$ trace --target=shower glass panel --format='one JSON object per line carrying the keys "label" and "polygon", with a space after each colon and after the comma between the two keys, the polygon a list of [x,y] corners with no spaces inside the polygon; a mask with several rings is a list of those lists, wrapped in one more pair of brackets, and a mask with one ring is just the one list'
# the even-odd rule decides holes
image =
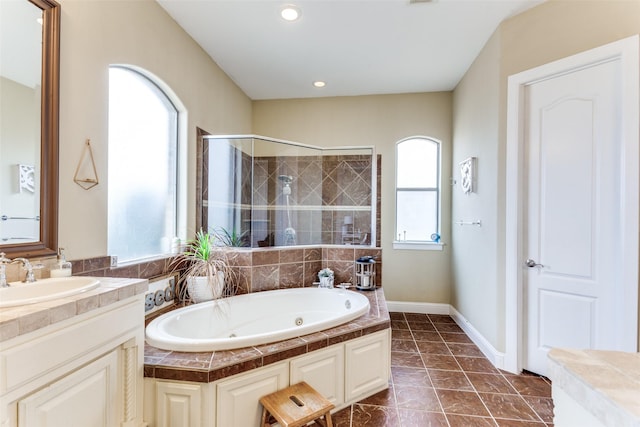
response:
{"label": "shower glass panel", "polygon": [[371,245],[375,240],[373,197],[375,191],[373,153],[373,148],[349,148],[327,149],[257,136],[205,136],[203,140],[202,209],[202,228],[217,233],[225,244],[234,246],[259,247],[329,244],[354,245]]}

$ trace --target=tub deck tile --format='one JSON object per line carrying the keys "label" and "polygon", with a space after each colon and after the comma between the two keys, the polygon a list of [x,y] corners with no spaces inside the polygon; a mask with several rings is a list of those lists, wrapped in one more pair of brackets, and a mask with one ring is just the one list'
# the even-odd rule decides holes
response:
{"label": "tub deck tile", "polygon": [[370,311],[352,322],[322,331],[287,340],[254,347],[211,352],[181,352],[161,350],[147,344],[145,348],[144,377],[197,382],[211,382],[323,348],[392,327],[382,288],[375,291],[356,291],[366,296],[370,302]]}

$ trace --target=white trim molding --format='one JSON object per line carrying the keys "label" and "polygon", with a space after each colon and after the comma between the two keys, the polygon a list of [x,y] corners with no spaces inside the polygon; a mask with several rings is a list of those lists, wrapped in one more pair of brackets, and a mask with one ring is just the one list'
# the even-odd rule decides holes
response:
{"label": "white trim molding", "polygon": [[387,301],[387,307],[389,312],[417,313],[428,314],[450,314],[450,304],[434,303],[414,302],[392,301]]}

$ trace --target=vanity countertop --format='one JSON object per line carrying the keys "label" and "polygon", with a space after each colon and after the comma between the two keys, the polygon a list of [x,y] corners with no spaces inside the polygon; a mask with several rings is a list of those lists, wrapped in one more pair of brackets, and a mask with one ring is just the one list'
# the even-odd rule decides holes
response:
{"label": "vanity countertop", "polygon": [[144,279],[118,278],[106,278],[99,278],[100,285],[95,289],[75,295],[43,302],[13,307],[0,308],[0,343],[65,320],[109,305],[133,296],[145,293],[148,288],[148,280]]}
{"label": "vanity countertop", "polygon": [[640,353],[596,350],[584,350],[552,349],[549,353],[549,376],[554,386],[561,388],[579,404],[606,425],[623,426],[640,426]]}

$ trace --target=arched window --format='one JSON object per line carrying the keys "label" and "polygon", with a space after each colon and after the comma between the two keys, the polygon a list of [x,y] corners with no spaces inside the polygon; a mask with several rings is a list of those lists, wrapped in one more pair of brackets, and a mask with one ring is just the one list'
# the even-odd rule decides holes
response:
{"label": "arched window", "polygon": [[136,70],[122,66],[111,66],[109,70],[109,121],[108,168],[108,254],[117,256],[119,261],[131,261],[171,253],[172,243],[177,236],[178,200],[178,110],[167,94],[147,76]]}
{"label": "arched window", "polygon": [[395,239],[396,247],[407,248],[401,243],[438,243],[440,234],[440,141],[425,137],[411,137],[399,141],[396,145],[396,232]]}

